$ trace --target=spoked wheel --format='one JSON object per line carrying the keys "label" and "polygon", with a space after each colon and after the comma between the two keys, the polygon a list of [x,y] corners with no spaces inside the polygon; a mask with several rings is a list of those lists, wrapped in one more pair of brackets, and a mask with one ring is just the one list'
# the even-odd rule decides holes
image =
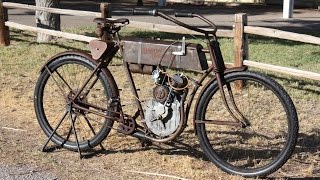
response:
{"label": "spoked wheel", "polygon": [[[278,169],[286,162],[293,152],[298,134],[298,123],[296,111],[293,102],[283,88],[277,83],[269,78],[257,73],[247,72],[237,72],[225,75],[226,83],[224,91],[227,97],[228,103],[236,117],[241,120],[241,115],[244,117],[243,122],[247,123],[247,127],[237,125],[236,121],[231,117],[223,103],[219,89],[216,80],[206,88],[200,98],[199,104],[196,113],[196,119],[200,123],[196,123],[196,128],[201,146],[208,158],[222,170],[229,173],[248,177],[265,176],[272,173]],[[226,85],[230,85],[234,100],[233,104]],[[244,83],[242,90],[235,86],[241,82]],[[238,113],[236,109],[238,109],[241,114]],[[205,123],[202,121],[210,121]]]}
{"label": "spoked wheel", "polygon": [[[115,107],[107,107],[108,100],[114,96],[111,86],[114,81],[110,81],[110,74],[105,74],[106,71],[98,70],[88,82],[83,91],[79,92],[84,83],[90,76],[96,66],[93,62],[81,56],[71,55],[65,55],[56,59],[46,67],[41,74],[36,85],[34,103],[37,119],[42,129],[47,136],[52,137],[51,141],[60,146],[71,150],[86,150],[94,147],[100,143],[109,133],[113,124],[112,120],[96,115],[85,110],[93,106],[99,107],[110,110],[115,110]],[[99,111],[109,116],[115,116],[116,113]],[[74,102],[79,105],[84,109],[77,108]],[[72,102],[77,93],[79,96]],[[80,144],[78,149],[77,142]]]}

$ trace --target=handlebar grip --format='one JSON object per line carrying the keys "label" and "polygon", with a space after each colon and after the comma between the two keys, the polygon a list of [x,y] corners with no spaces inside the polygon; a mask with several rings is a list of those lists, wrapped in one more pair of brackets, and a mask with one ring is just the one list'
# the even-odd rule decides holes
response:
{"label": "handlebar grip", "polygon": [[194,16],[194,14],[192,13],[187,13],[179,12],[175,12],[175,17],[189,17],[193,18]]}
{"label": "handlebar grip", "polygon": [[133,11],[133,15],[147,15],[158,16],[158,9],[150,10],[144,10],[138,9],[134,9]]}

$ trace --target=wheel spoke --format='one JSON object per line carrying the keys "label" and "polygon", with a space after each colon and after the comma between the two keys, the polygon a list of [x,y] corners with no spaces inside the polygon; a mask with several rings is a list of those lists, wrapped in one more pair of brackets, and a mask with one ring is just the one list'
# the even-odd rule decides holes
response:
{"label": "wheel spoke", "polygon": [[63,89],[59,84],[55,78],[54,78],[53,74],[46,65],[45,68],[52,78],[54,82],[55,82],[61,93],[65,98],[66,96],[66,94]]}
{"label": "wheel spoke", "polygon": [[91,90],[97,82],[98,81],[98,77],[96,75],[95,78],[91,84],[89,86],[87,90],[83,95],[83,97],[85,97],[89,94]]}
{"label": "wheel spoke", "polygon": [[86,116],[84,116],[84,118],[87,124],[91,130],[93,134],[93,135],[97,135],[96,134],[93,127]]}
{"label": "wheel spoke", "polygon": [[54,71],[58,74],[59,77],[65,85],[67,88],[68,86],[69,91],[72,92],[72,88],[70,86],[66,81],[61,75],[58,71]]}
{"label": "wheel spoke", "polygon": [[97,123],[101,125],[104,125],[104,123],[96,120],[89,117],[86,117],[88,121],[92,121]]}

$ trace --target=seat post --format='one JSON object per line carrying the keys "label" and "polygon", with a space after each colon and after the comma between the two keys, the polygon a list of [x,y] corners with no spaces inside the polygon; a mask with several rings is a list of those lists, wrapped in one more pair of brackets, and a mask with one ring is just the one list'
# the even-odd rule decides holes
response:
{"label": "seat post", "polygon": [[102,39],[104,33],[103,32],[103,25],[101,23],[97,23],[96,32],[97,36],[101,39]]}

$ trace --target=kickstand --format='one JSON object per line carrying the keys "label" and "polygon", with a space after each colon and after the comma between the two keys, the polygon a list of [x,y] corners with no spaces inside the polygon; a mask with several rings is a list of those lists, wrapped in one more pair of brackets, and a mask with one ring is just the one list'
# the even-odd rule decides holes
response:
{"label": "kickstand", "polygon": [[75,127],[75,121],[77,117],[76,115],[73,119],[72,116],[72,115],[70,112],[71,125],[73,130],[73,134],[74,134],[76,140],[77,148],[80,158],[81,160],[83,158],[80,148],[80,147],[77,134]]}
{"label": "kickstand", "polygon": [[101,151],[106,151],[106,150],[101,143],[99,145],[101,149]]}
{"label": "kickstand", "polygon": [[[42,152],[48,152],[52,150],[52,148],[47,148],[47,146],[52,138],[56,132],[57,130],[65,119],[69,112],[70,114],[71,126],[69,132],[66,139],[67,142],[69,138],[72,132],[74,132],[73,133],[75,137],[77,146],[77,150],[79,154],[81,160],[83,158],[82,151],[81,153],[79,142],[77,133],[75,127],[75,123],[77,116],[72,117],[72,113],[71,113],[68,111],[66,111],[66,112],[59,122],[57,126],[55,127],[53,131],[50,135],[48,139],[42,148]],[[90,128],[94,135],[96,135],[92,126],[88,120],[87,118],[86,120]],[[101,151],[105,151],[105,149],[101,143],[98,145],[100,145]],[[59,146],[57,147],[63,147],[61,146],[63,145]]]}
{"label": "kickstand", "polygon": [[61,119],[57,126],[56,126],[54,130],[50,135],[48,139],[42,149],[42,152],[47,152],[47,149],[46,148],[48,144],[52,138],[54,134],[55,134],[57,130],[60,126],[67,115],[68,113],[68,111],[66,111],[66,113],[64,115]]}

